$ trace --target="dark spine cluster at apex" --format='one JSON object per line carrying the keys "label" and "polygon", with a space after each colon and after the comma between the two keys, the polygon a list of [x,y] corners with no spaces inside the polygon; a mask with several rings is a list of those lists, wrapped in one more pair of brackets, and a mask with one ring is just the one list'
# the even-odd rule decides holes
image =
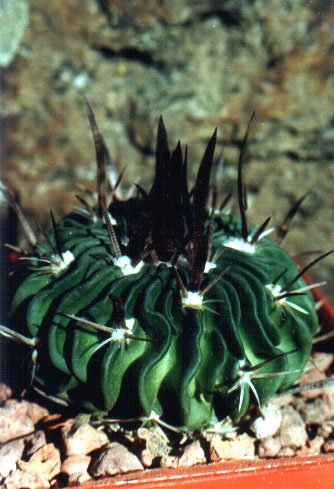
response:
{"label": "dark spine cluster at apex", "polygon": [[[1,325],[0,333],[32,348],[32,385],[40,393],[57,402],[100,413],[114,414],[117,419],[145,419],[177,431],[194,431],[217,427],[228,417],[238,423],[253,402],[261,406],[278,391],[286,388],[298,379],[310,355],[313,336],[319,327],[313,297],[292,258],[280,245],[303,198],[299,200],[276,231],[276,238],[269,239],[268,218],[259,226],[250,226],[246,216],[247,206],[242,171],[250,125],[242,142],[238,166],[238,200],[240,217],[223,214],[229,195],[217,207],[217,189],[209,184],[213,165],[217,130],[213,133],[201,161],[194,187],[189,191],[187,179],[187,147],[183,152],[179,141],[174,151],[169,150],[166,130],[161,117],[157,131],[155,179],[149,193],[137,184],[137,196],[123,201],[118,196],[122,174],[113,186],[108,179],[109,153],[97,126],[91,107],[86,103],[97,157],[97,203],[90,202],[87,197],[77,196],[81,206],[56,223],[51,212],[52,232],[44,234],[45,240],[38,245],[31,228],[27,234],[34,252],[21,257],[18,283],[11,310],[12,329]],[[306,269],[325,257],[329,252],[315,259]],[[14,200],[8,192],[9,201],[18,209]],[[207,207],[211,195],[212,207]]]}

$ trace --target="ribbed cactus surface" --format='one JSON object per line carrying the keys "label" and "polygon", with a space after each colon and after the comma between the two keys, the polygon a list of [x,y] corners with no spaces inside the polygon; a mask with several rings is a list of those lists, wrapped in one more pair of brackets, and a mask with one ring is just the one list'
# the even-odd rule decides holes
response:
{"label": "ribbed cactus surface", "polygon": [[[239,174],[239,200],[242,217],[233,217],[207,207],[210,190],[209,177],[213,162],[216,133],[210,140],[199,169],[195,187],[189,192],[186,177],[187,159],[179,146],[170,154],[164,124],[159,120],[156,155],[156,178],[149,193],[138,187],[138,196],[121,202],[115,195],[108,203],[100,180],[98,203],[94,208],[74,212],[61,219],[20,270],[20,281],[11,307],[20,333],[36,339],[37,361],[32,382],[46,394],[95,412],[110,412],[121,418],[144,416],[161,419],[170,424],[190,430],[200,430],[214,425],[228,415],[237,421],[244,415],[251,403],[263,404],[279,390],[286,388],[298,378],[310,355],[312,338],[318,326],[313,298],[290,255],[260,227],[248,227],[243,206],[242,178]],[[90,111],[101,177],[107,153]]]}

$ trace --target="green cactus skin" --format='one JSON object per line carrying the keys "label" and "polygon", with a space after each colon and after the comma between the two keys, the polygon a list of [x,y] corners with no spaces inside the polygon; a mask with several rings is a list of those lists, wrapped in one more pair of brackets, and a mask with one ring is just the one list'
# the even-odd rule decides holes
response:
{"label": "green cactus skin", "polygon": [[[186,182],[186,162],[179,144],[173,154],[169,153],[165,128],[161,118],[158,130],[156,176],[152,189],[148,194],[139,188],[138,197],[123,201],[114,198],[108,209],[113,225],[113,230],[104,210],[102,193],[94,214],[82,209],[62,218],[46,240],[36,247],[34,257],[24,263],[19,284],[11,306],[15,324],[21,324],[20,333],[38,340],[38,366],[32,382],[43,392],[90,411],[115,414],[123,418],[141,416],[156,418],[189,431],[206,429],[229,415],[237,423],[256,400],[262,405],[279,390],[283,390],[296,381],[309,358],[313,336],[318,327],[314,301],[292,258],[278,243],[248,227],[243,211],[241,218],[228,216],[217,210],[211,217],[206,207],[209,193],[209,179],[215,144],[215,133],[210,141],[202,161],[194,189],[189,194]],[[101,138],[90,112],[99,162],[107,155],[104,143],[98,147],[96,133]],[[112,232],[116,234],[119,250],[111,242]],[[54,261],[45,264],[37,259],[50,259]],[[95,324],[108,327],[103,332]]]}

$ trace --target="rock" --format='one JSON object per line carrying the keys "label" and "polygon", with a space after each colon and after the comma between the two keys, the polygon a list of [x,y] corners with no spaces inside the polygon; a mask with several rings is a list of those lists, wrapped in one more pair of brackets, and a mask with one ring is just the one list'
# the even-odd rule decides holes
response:
{"label": "rock", "polygon": [[29,4],[24,0],[2,0],[0,12],[0,67],[6,67],[11,63],[19,49],[20,43],[22,39],[24,31],[28,25],[29,17]]}
{"label": "rock", "polygon": [[143,470],[143,466],[137,457],[133,454],[124,446],[116,442],[110,444],[108,449],[101,454],[92,467],[92,473],[94,477],[113,475],[125,473],[138,470]]}
{"label": "rock", "polygon": [[334,452],[334,439],[329,439],[331,440],[326,441],[324,445],[324,450],[326,453],[333,452]]}
{"label": "rock", "polygon": [[282,419],[281,411],[274,405],[268,402],[262,409],[263,416],[258,417],[251,425],[251,429],[254,433],[257,439],[265,439],[274,435],[278,432]]}
{"label": "rock", "polygon": [[21,459],[25,446],[24,440],[22,439],[16,439],[18,440],[13,440],[3,445],[0,449],[0,456],[9,456],[14,459],[15,463]]}
{"label": "rock", "polygon": [[[334,397],[334,387],[332,383],[331,385],[325,386],[324,389],[324,396],[328,395],[329,396]],[[332,382],[334,381],[334,374],[328,372],[327,379]]]}
{"label": "rock", "polygon": [[310,447],[309,453],[315,454],[317,453],[321,453],[322,446],[324,445],[324,441],[323,437],[319,436],[316,436],[315,438],[309,441],[309,449]]}
{"label": "rock", "polygon": [[324,439],[320,436],[316,436],[313,440],[308,440],[307,444],[296,451],[296,455],[301,456],[319,454],[321,451],[322,447],[324,444]]}
{"label": "rock", "polygon": [[3,383],[0,383],[0,403],[2,403],[6,401],[11,398],[12,394],[12,391],[10,387]]}
{"label": "rock", "polygon": [[277,457],[291,457],[295,456],[295,451],[290,447],[283,447],[279,452],[277,455]]}
{"label": "rock", "polygon": [[291,406],[287,406],[282,409],[282,420],[280,429],[279,434],[277,438],[279,441],[282,447],[298,448],[306,444],[308,437],[306,430],[306,426],[300,414]]}
{"label": "rock", "polygon": [[87,471],[89,465],[92,457],[85,455],[73,455],[68,457],[67,457],[61,465],[60,472],[64,473],[70,476],[74,474],[82,474]]}
{"label": "rock", "polygon": [[34,424],[35,425],[41,420],[49,415],[49,411],[45,408],[36,403],[24,400],[20,402],[22,403],[20,404],[26,405],[28,415]]}
{"label": "rock", "polygon": [[109,439],[105,433],[96,429],[87,423],[78,428],[72,435],[70,426],[64,426],[62,430],[62,434],[63,438],[66,448],[66,456],[75,455],[85,455],[109,443]]}
{"label": "rock", "polygon": [[246,432],[232,440],[224,440],[218,435],[213,435],[210,445],[210,460],[211,462],[215,461],[233,459],[255,459],[255,446],[254,448],[255,439],[246,434]]}
{"label": "rock", "polygon": [[21,459],[25,446],[24,439],[16,439],[18,440],[13,440],[3,445],[0,449],[0,477],[6,477],[13,471],[17,469],[16,463]]}
{"label": "rock", "polygon": [[323,398],[325,402],[324,407],[326,420],[331,421],[333,421],[334,405],[334,390],[327,388]]}
{"label": "rock", "polygon": [[11,455],[0,455],[0,479],[3,478],[7,477],[11,472],[16,470],[16,462],[13,456]]}
{"label": "rock", "polygon": [[168,455],[165,457],[163,457],[160,463],[160,467],[163,468],[177,468],[178,466],[179,458],[178,456]]}
{"label": "rock", "polygon": [[281,394],[276,397],[272,398],[270,402],[278,408],[280,408],[292,403],[293,402],[295,398],[294,398],[293,394],[289,393],[279,393]]}
{"label": "rock", "polygon": [[[301,377],[299,381],[300,385],[303,385],[315,382],[326,380],[326,374],[314,368],[310,370],[305,372]],[[320,388],[316,389],[311,389],[299,392],[301,396],[307,399],[314,399],[322,395],[323,393],[323,388]]]}
{"label": "rock", "polygon": [[5,488],[8,489],[47,489],[51,486],[48,481],[44,476],[19,470],[16,470],[10,474],[7,478],[5,482]]}
{"label": "rock", "polygon": [[299,411],[302,417],[306,424],[319,424],[323,423],[326,419],[325,401],[321,398],[313,399],[313,402],[309,403],[305,403],[300,411]]}
{"label": "rock", "polygon": [[299,411],[304,420],[306,424],[319,424],[323,423],[327,421],[331,422],[333,420],[334,404],[334,397],[324,394],[324,396],[320,398],[314,400],[310,403],[305,403]]}
{"label": "rock", "polygon": [[140,456],[142,464],[146,466],[146,467],[150,467],[156,458],[163,458],[167,456],[170,450],[167,443],[167,440],[158,433],[145,428],[138,428],[137,435],[140,440],[144,440],[146,443],[145,449],[141,452]]}
{"label": "rock", "polygon": [[29,447],[27,451],[27,455],[31,455],[35,453],[39,449],[47,444],[46,439],[45,432],[40,430],[38,430],[28,439],[27,440]]}
{"label": "rock", "polygon": [[185,448],[184,452],[181,456],[178,461],[178,467],[190,467],[198,464],[202,464],[206,463],[206,459],[204,451],[200,444],[199,440],[196,440]]}
{"label": "rock", "polygon": [[84,482],[91,480],[91,479],[90,475],[86,472],[81,473],[80,471],[79,473],[75,473],[70,475],[68,481],[68,485],[71,486],[76,486],[83,483]]}
{"label": "rock", "polygon": [[12,407],[17,405],[18,404],[22,404],[16,399],[10,399],[12,398],[9,399],[5,402],[4,407]]}
{"label": "rock", "polygon": [[27,409],[25,405],[16,401],[0,409],[0,444],[3,444],[15,438],[21,437],[28,434],[32,433],[34,430],[34,425],[27,413]]}
{"label": "rock", "polygon": [[[304,408],[308,401],[300,396],[294,396],[291,402],[287,403],[290,404],[296,411],[301,412]],[[282,406],[285,407],[287,406]]]}
{"label": "rock", "polygon": [[60,458],[60,453],[58,449],[56,449],[53,443],[50,443],[41,448],[36,452],[32,455],[28,462],[21,461],[17,464],[22,471],[36,474],[41,475],[48,480],[50,480],[54,477],[59,474],[60,470],[61,463]]}
{"label": "rock", "polygon": [[334,353],[316,352],[312,355],[312,357],[315,363],[319,370],[323,371],[321,372],[326,372],[331,366],[334,360]]}
{"label": "rock", "polygon": [[262,458],[275,457],[279,452],[281,448],[281,444],[280,444],[279,440],[276,439],[272,437],[269,437],[262,440],[258,448],[258,454],[260,458]]}
{"label": "rock", "polygon": [[325,439],[330,437],[333,433],[334,429],[334,425],[332,423],[328,422],[327,423],[325,422],[320,425],[318,429],[317,434]]}

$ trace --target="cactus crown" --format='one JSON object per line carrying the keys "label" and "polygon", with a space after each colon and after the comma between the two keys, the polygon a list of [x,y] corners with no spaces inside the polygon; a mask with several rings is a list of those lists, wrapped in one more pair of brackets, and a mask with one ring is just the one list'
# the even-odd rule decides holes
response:
{"label": "cactus crown", "polygon": [[34,256],[25,257],[12,307],[15,331],[4,328],[1,333],[27,343],[34,350],[32,380],[36,389],[59,402],[101,413],[111,412],[122,419],[141,416],[190,431],[212,427],[229,415],[236,423],[246,412],[251,403],[263,404],[274,394],[295,382],[310,355],[312,340],[318,324],[313,298],[292,258],[280,245],[297,205],[278,229],[275,241],[268,238],[266,228],[269,218],[261,226],[253,227],[247,223],[242,168],[249,128],[242,143],[238,168],[238,188],[240,217],[225,216],[222,206],[217,210],[215,188],[212,209],[207,208],[216,139],[216,130],[206,148],[193,189],[189,191],[187,181],[187,150],[183,156],[180,143],[170,153],[164,123],[160,117],[157,135],[155,180],[149,193],[137,186],[137,197],[122,201],[116,195],[119,180],[112,189],[107,180],[106,171],[109,155],[90,108],[87,104],[97,155],[97,205],[91,206],[83,197],[78,197],[82,206],[56,223],[52,215],[53,229],[43,242],[34,247]]}

